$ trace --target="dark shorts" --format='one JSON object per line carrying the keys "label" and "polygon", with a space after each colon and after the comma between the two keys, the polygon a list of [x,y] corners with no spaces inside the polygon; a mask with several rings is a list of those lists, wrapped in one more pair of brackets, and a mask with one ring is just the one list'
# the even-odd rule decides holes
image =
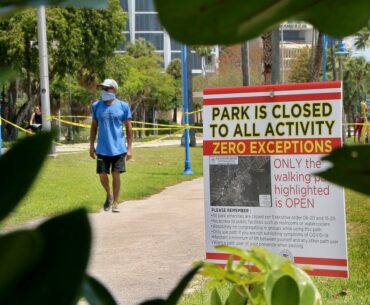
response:
{"label": "dark shorts", "polygon": [[126,171],[125,166],[125,158],[126,154],[121,154],[123,155],[111,156],[97,155],[97,172],[98,174],[105,173],[110,174],[111,171],[114,171],[122,173]]}

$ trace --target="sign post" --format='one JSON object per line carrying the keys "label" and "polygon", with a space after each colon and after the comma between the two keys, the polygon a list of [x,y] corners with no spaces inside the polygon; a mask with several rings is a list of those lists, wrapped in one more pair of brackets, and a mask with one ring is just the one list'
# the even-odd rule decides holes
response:
{"label": "sign post", "polygon": [[315,83],[274,85],[230,88],[210,88],[204,90],[204,170],[205,192],[206,244],[206,258],[216,263],[225,264],[228,258],[228,254],[217,251],[214,246],[221,245],[237,246],[247,249],[255,245],[267,248],[286,257],[301,266],[308,266],[312,268],[308,273],[312,275],[335,277],[348,277],[348,269],[345,218],[344,189],[334,185],[313,174],[331,166],[320,159],[342,144],[342,94],[341,81]]}

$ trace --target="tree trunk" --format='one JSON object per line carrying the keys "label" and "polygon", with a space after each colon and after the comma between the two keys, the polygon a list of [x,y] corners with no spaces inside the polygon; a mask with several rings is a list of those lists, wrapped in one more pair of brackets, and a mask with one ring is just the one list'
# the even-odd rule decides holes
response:
{"label": "tree trunk", "polygon": [[333,76],[333,80],[338,80],[337,71],[336,69],[335,58],[334,46],[332,42],[330,47],[331,55],[332,70]]}
{"label": "tree trunk", "polygon": [[272,82],[272,32],[267,33],[262,35],[263,51],[263,67],[264,83],[267,84],[271,84]]}
{"label": "tree trunk", "polygon": [[322,64],[322,32],[319,32],[315,49],[314,55],[312,68],[310,72],[310,81],[312,82],[316,82],[320,80],[320,72]]}
{"label": "tree trunk", "polygon": [[173,111],[173,120],[172,121],[177,124],[177,108],[174,108]]}
{"label": "tree trunk", "polygon": [[[17,86],[16,81],[11,81],[9,86],[8,93],[8,99],[7,116],[7,120],[14,122],[16,117],[16,106],[17,90]],[[18,134],[18,130],[16,128],[9,124],[7,124],[6,129],[5,127],[6,131],[5,140],[9,141],[13,141],[17,139]]]}
{"label": "tree trunk", "polygon": [[271,70],[271,83],[274,84],[279,84],[280,82],[280,41],[279,28],[277,28],[272,31],[271,38],[271,57],[272,55],[271,62],[272,63]]}

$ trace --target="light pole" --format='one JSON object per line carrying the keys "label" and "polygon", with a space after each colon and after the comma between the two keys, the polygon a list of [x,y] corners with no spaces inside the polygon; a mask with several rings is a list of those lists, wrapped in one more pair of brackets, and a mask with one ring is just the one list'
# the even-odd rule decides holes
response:
{"label": "light pole", "polygon": [[184,133],[185,155],[185,166],[183,174],[185,175],[189,175],[193,174],[192,170],[191,169],[190,154],[189,131],[189,116],[188,111],[189,113],[188,96],[188,82],[187,63],[188,59],[187,56],[187,46],[183,44],[182,45],[182,78],[183,100],[184,121],[185,129]]}
{"label": "light pole", "polygon": [[[343,59],[349,55],[349,53],[346,49],[344,44],[343,39],[339,39],[338,44],[338,51],[334,53],[337,55],[339,62],[339,78],[342,84],[342,100],[343,98]],[[346,120],[345,119],[344,105],[342,105],[342,142],[344,146],[345,144],[345,126],[344,124]]]}
{"label": "light pole", "polygon": [[[51,131],[50,110],[50,104],[49,85],[48,62],[47,42],[46,29],[46,25],[45,6],[40,6],[37,10],[37,16],[38,38],[39,54],[40,76],[40,94],[42,113],[43,114],[42,121],[43,131]],[[55,155],[55,146],[56,145],[52,144],[51,155]]]}

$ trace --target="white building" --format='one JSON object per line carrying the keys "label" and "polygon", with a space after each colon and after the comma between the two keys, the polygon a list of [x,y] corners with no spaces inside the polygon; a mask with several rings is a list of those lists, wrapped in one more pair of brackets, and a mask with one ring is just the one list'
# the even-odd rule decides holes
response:
{"label": "white building", "polygon": [[316,34],[312,25],[302,22],[286,22],[281,24],[279,28],[280,34],[280,43],[281,65],[281,81],[286,82],[288,76],[290,71],[293,59],[297,57],[301,49],[312,46],[312,42]]}
{"label": "white building", "polygon": [[[128,12],[128,20],[125,33],[126,41],[117,52],[124,52],[125,45],[129,42],[133,42],[140,37],[145,39],[154,45],[157,53],[164,57],[163,58],[164,66],[167,67],[171,60],[177,58],[181,59],[181,44],[171,38],[160,23],[155,8],[153,0],[120,0],[122,8]],[[219,53],[219,49],[217,45],[213,50],[211,56],[207,59],[206,66],[206,70],[213,71],[216,66],[217,68]],[[193,51],[191,58],[193,73],[198,74],[202,72],[202,61],[200,56]]]}

